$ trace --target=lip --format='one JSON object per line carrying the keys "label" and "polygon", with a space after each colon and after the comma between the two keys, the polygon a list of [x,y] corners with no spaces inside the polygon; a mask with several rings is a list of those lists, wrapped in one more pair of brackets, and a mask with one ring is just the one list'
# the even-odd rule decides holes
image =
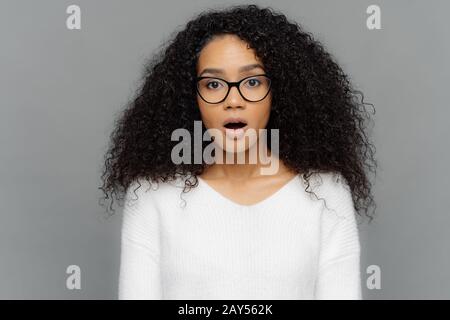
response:
{"label": "lip", "polygon": [[227,138],[232,139],[241,139],[245,134],[246,128],[247,130],[247,124],[246,126],[241,128],[235,129],[231,129],[225,128],[225,134]]}
{"label": "lip", "polygon": [[[227,138],[234,140],[236,139],[238,140],[242,138],[245,134],[246,129],[247,131],[248,125],[248,121],[241,117],[229,117],[228,119],[227,117],[223,123],[223,130]],[[235,129],[226,128],[225,125],[229,123],[239,123],[237,122],[241,122],[245,124],[243,127]]]}

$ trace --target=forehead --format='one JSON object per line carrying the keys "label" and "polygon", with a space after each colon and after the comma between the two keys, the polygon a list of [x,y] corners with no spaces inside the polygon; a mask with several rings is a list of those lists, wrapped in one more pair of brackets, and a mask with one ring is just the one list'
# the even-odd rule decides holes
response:
{"label": "forehead", "polygon": [[235,73],[239,73],[239,69],[243,66],[251,64],[259,64],[263,66],[262,61],[256,56],[256,52],[244,41],[235,35],[221,35],[214,38],[208,43],[204,47],[200,52],[197,64],[197,72],[201,72],[204,68],[222,69],[226,73],[232,74]]}

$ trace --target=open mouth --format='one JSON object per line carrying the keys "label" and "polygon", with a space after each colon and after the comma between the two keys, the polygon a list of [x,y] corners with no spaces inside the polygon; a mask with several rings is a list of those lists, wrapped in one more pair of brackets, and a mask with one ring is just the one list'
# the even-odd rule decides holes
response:
{"label": "open mouth", "polygon": [[230,129],[236,130],[242,128],[246,126],[246,123],[240,122],[235,122],[231,123],[228,123],[224,125],[225,128]]}

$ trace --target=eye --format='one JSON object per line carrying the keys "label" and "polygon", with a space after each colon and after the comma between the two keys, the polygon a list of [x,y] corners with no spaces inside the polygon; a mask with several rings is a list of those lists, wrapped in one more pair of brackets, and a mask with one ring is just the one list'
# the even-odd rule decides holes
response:
{"label": "eye", "polygon": [[250,78],[252,79],[248,79],[245,83],[246,84],[250,87],[256,87],[262,83],[256,78]]}
{"label": "eye", "polygon": [[218,81],[216,80],[212,80],[207,82],[206,87],[209,89],[215,89],[219,88],[222,84]]}

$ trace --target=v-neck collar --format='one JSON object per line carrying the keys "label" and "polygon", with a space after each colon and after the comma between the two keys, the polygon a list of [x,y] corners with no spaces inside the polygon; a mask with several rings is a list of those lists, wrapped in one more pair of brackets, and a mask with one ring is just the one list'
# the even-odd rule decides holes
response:
{"label": "v-neck collar", "polygon": [[214,195],[219,198],[224,202],[229,204],[237,208],[246,209],[251,209],[259,207],[267,204],[271,202],[275,198],[279,196],[291,185],[299,178],[299,175],[297,174],[281,187],[273,193],[265,198],[253,204],[248,205],[237,203],[236,201],[232,200],[224,195],[208,184],[205,180],[198,176],[197,177],[199,181],[199,185],[203,186],[207,189]]}

